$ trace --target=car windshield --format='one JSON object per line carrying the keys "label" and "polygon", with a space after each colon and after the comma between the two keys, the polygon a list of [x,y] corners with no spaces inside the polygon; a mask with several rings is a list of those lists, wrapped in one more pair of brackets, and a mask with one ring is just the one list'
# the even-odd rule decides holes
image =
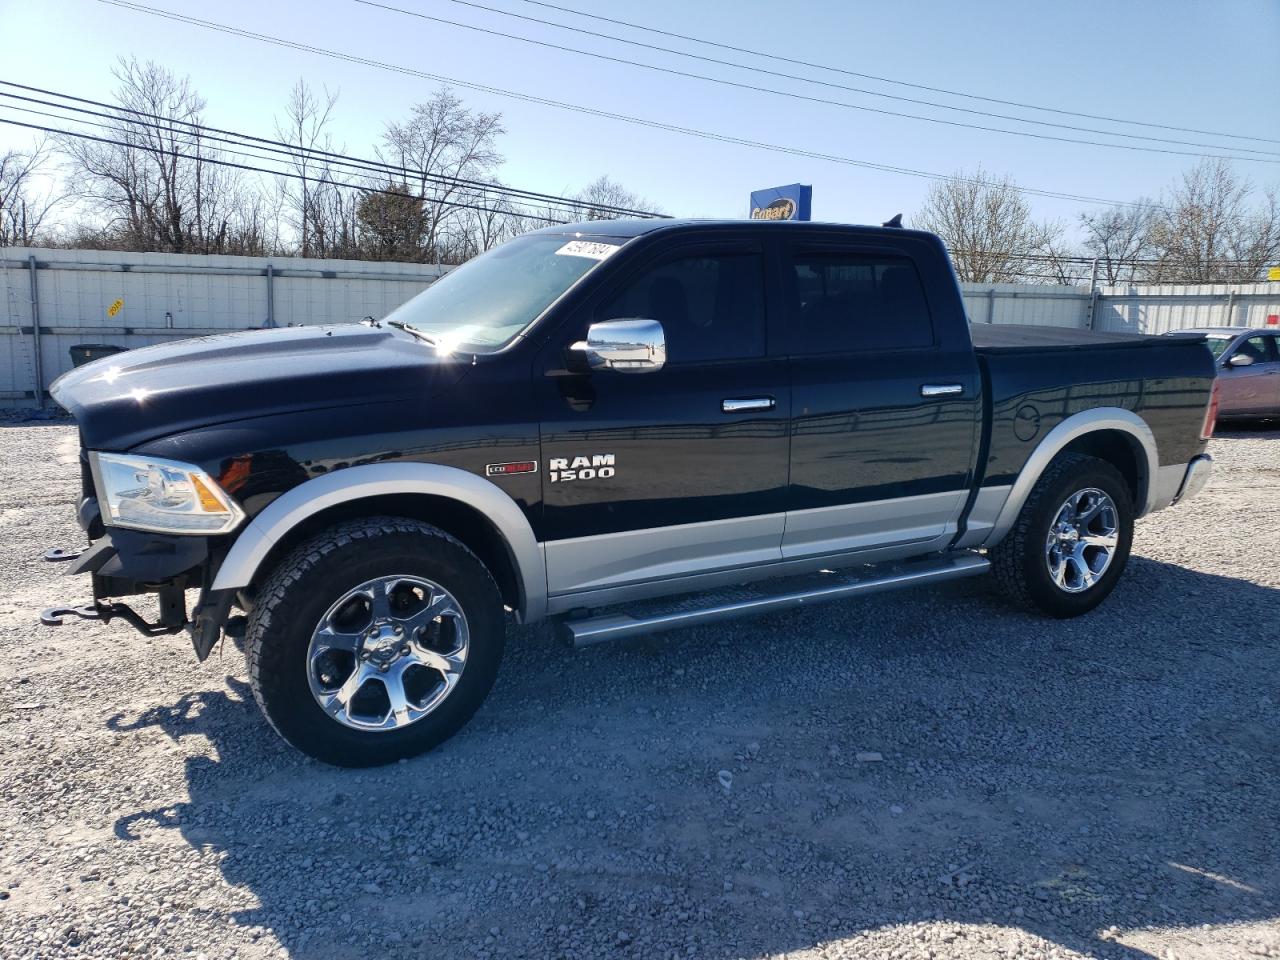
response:
{"label": "car windshield", "polygon": [[505,347],[542,314],[556,299],[618,249],[624,241],[619,238],[532,234],[513,239],[454,269],[386,317],[384,322],[405,325],[432,341],[440,352],[462,351],[488,353]]}
{"label": "car windshield", "polygon": [[1234,337],[1222,335],[1217,336],[1209,335],[1207,344],[1215,359],[1220,358],[1231,342]]}

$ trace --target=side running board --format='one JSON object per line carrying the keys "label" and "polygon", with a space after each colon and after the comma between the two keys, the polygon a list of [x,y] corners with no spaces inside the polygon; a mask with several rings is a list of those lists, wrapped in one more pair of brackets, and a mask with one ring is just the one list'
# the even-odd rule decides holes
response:
{"label": "side running board", "polygon": [[755,583],[747,586],[631,605],[626,613],[604,613],[580,619],[562,621],[561,629],[576,648],[647,633],[652,633],[907,587],[979,575],[987,571],[991,564],[985,556],[963,552],[892,564],[877,565]]}

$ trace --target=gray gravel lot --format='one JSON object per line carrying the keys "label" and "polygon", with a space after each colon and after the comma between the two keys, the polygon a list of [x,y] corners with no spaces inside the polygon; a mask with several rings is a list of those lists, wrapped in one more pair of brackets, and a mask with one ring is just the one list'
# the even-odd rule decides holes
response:
{"label": "gray gravel lot", "polygon": [[1077,621],[1051,622],[1009,610],[980,580],[848,602],[571,653],[542,629],[516,632],[492,697],[466,730],[431,756],[365,773],[325,768],[285,748],[257,714],[234,646],[197,665],[186,637],[146,640],[122,624],[39,627],[35,612],[56,602],[84,599],[84,586],[38,558],[49,545],[74,545],[75,433],[67,424],[0,425],[0,956],[5,957],[745,957],[1280,957],[1280,430],[1226,434],[1212,444],[1218,472],[1201,498],[1141,522],[1127,577],[1104,607]]}

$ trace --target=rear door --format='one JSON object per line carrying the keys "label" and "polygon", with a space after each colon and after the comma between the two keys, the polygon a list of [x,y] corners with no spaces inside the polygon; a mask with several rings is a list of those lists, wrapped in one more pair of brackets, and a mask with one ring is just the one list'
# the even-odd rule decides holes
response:
{"label": "rear door", "polygon": [[[756,240],[724,239],[669,247],[637,264],[590,300],[549,343],[534,372],[542,433],[544,515],[541,526],[551,596],[664,579],[778,559],[784,520],[789,396],[785,359],[770,356],[763,248]],[[667,347],[667,364],[659,371],[568,373],[564,350],[594,322],[641,317],[662,323]]]}
{"label": "rear door", "polygon": [[927,290],[954,290],[954,278],[935,249],[912,237],[884,244],[792,242],[782,266],[793,389],[791,467],[783,551],[786,558],[889,547],[891,553],[908,554],[945,546],[954,533],[972,482],[982,409],[979,371],[958,295],[929,297]]}
{"label": "rear door", "polygon": [[[1246,338],[1225,354],[1220,374],[1220,416],[1263,416],[1280,411],[1280,359],[1277,355],[1277,338],[1272,335],[1257,334]],[[1230,359],[1236,356],[1247,356],[1253,360],[1248,366],[1231,366]]]}

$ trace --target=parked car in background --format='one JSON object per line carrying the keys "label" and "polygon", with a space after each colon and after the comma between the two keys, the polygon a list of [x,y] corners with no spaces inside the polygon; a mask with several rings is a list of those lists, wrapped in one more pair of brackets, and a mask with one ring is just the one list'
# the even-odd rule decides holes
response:
{"label": "parked car in background", "polygon": [[1205,337],[1217,363],[1219,387],[1219,419],[1238,419],[1280,417],[1280,328],[1206,327],[1174,331],[1168,335]]}

